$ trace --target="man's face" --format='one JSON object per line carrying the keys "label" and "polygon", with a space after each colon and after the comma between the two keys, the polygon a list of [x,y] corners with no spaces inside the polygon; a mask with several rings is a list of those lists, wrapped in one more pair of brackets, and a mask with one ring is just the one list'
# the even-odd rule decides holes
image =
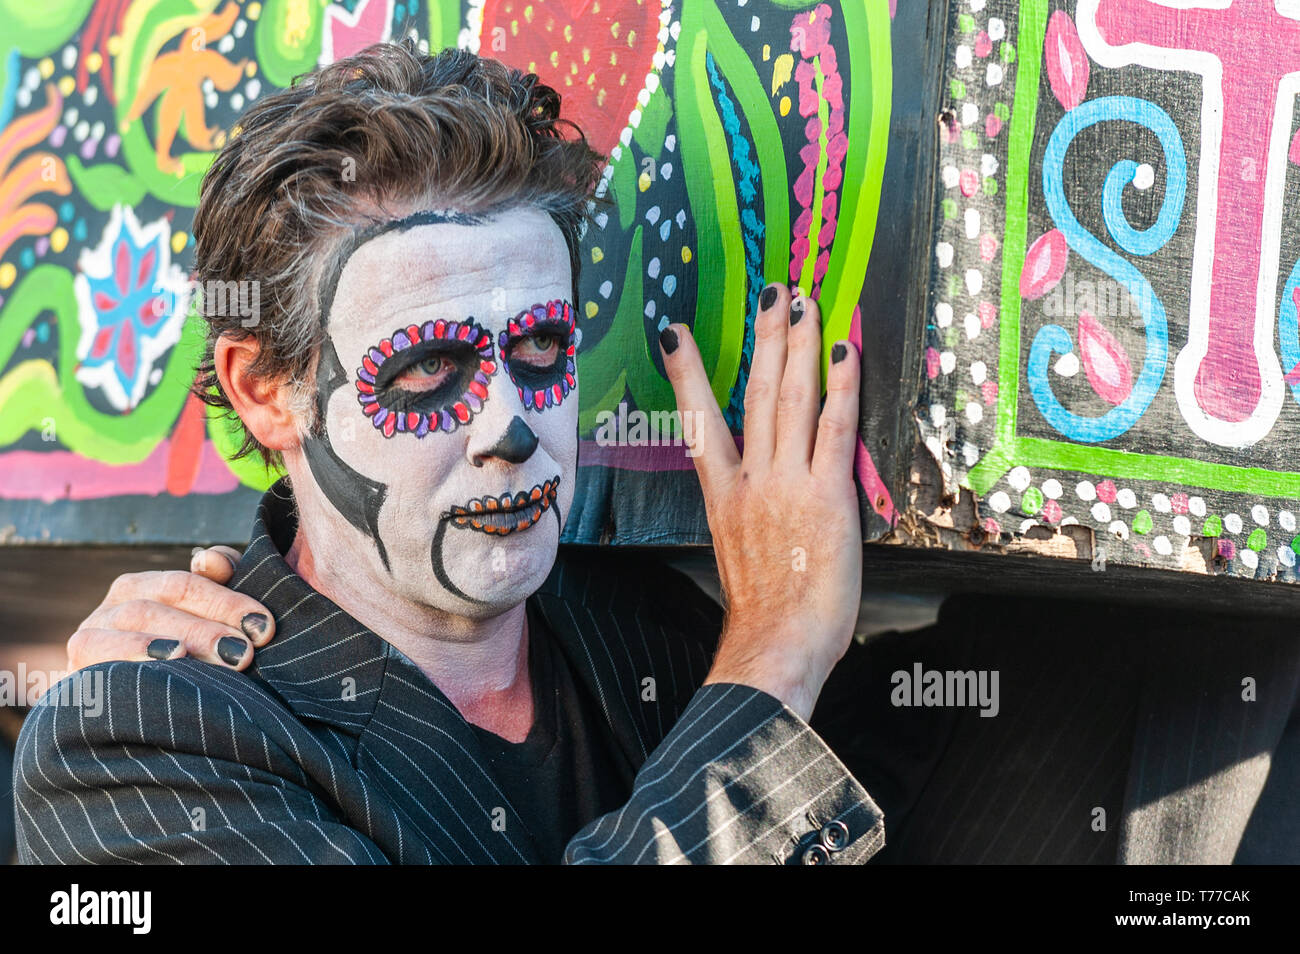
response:
{"label": "man's face", "polygon": [[[327,329],[316,381],[324,434],[304,441],[304,455],[327,506],[310,512],[325,511],[358,568],[358,585],[374,581],[406,599],[462,616],[486,618],[518,604],[541,585],[553,564],[562,525],[575,489],[578,404],[570,259],[560,230],[546,213],[522,208],[489,219],[426,212],[365,232],[336,275],[321,277]],[[319,530],[308,531],[314,551],[322,549]]]}

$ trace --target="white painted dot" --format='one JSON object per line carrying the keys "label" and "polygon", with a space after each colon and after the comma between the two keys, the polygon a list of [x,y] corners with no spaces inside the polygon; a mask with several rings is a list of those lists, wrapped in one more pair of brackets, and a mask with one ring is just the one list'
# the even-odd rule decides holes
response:
{"label": "white painted dot", "polygon": [[244,98],[240,93],[236,92],[231,95],[230,102],[231,107],[236,110],[242,110],[244,105]]}
{"label": "white painted dot", "polygon": [[979,211],[974,208],[967,208],[964,214],[964,218],[965,234],[968,239],[973,239],[978,237],[980,233],[981,220]]}
{"label": "white painted dot", "polygon": [[1206,505],[1204,499],[1198,496],[1191,496],[1188,502],[1189,511],[1196,517],[1204,517],[1206,513]]}
{"label": "white painted dot", "polygon": [[957,187],[960,181],[960,173],[955,165],[948,165],[943,168],[941,175],[945,188],[951,189]]}
{"label": "white painted dot", "polygon": [[1241,516],[1235,513],[1228,513],[1223,520],[1223,525],[1230,533],[1237,534],[1241,532],[1243,527],[1243,522]]}
{"label": "white painted dot", "polygon": [[1153,541],[1153,547],[1157,553],[1163,556],[1167,556],[1171,554],[1173,549],[1170,540],[1165,536],[1161,535],[1156,537]]}
{"label": "white painted dot", "polygon": [[973,126],[978,122],[979,116],[979,110],[978,105],[972,102],[968,102],[963,104],[961,112],[961,121],[964,126]]}
{"label": "white painted dot", "polygon": [[1251,516],[1255,523],[1263,526],[1267,526],[1269,522],[1269,512],[1267,508],[1260,503],[1252,507]]}
{"label": "white painted dot", "polygon": [[946,407],[942,404],[936,403],[931,405],[930,410],[930,414],[933,425],[937,428],[942,428],[946,420]]}
{"label": "white painted dot", "polygon": [[1283,510],[1278,513],[1278,522],[1280,527],[1287,532],[1293,532],[1296,528],[1296,521],[1295,516],[1289,511]]}
{"label": "white painted dot", "polygon": [[254,78],[248,81],[244,87],[244,92],[247,98],[254,101],[260,93],[261,87],[260,79]]}
{"label": "white painted dot", "polygon": [[1091,511],[1093,519],[1099,523],[1105,523],[1111,520],[1111,512],[1109,507],[1105,502],[1098,501],[1092,506]]}
{"label": "white painted dot", "polygon": [[969,0],[969,3],[971,11],[976,13],[982,11],[987,0]]}
{"label": "white painted dot", "polygon": [[1278,559],[1283,565],[1289,568],[1294,567],[1296,563],[1296,554],[1290,547],[1284,546],[1279,546],[1276,551]]}
{"label": "white painted dot", "polygon": [[1000,63],[989,63],[986,70],[986,85],[990,87],[998,86],[1002,81],[1004,77],[1004,72]]}
{"label": "white painted dot", "polygon": [[963,44],[958,46],[955,52],[955,64],[958,69],[964,69],[970,67],[972,60],[972,49],[967,45]]}
{"label": "white painted dot", "polygon": [[218,41],[217,48],[222,54],[227,54],[233,50],[235,43],[235,39],[232,35],[227,34]]}
{"label": "white painted dot", "polygon": [[968,313],[964,318],[963,323],[966,336],[969,340],[973,340],[979,336],[981,329],[981,324],[977,315],[973,313]]}
{"label": "white painted dot", "polygon": [[63,114],[62,124],[70,128],[76,124],[79,115],[78,110],[74,107],[69,107]]}
{"label": "white painted dot", "polygon": [[983,279],[982,273],[977,269],[967,269],[965,276],[965,282],[969,295],[976,296],[981,292]]}
{"label": "white painted dot", "polygon": [[753,16],[751,20],[750,28],[752,32],[757,32],[760,28],[761,22],[759,16]]}
{"label": "white painted dot", "polygon": [[1185,515],[1179,515],[1174,518],[1172,523],[1174,532],[1182,536],[1190,536],[1191,532],[1191,527],[1189,518]]}
{"label": "white painted dot", "polygon": [[83,95],[84,103],[88,106],[92,106],[97,101],[98,91],[98,87],[90,84]]}
{"label": "white painted dot", "polygon": [[1008,495],[1002,491],[997,491],[989,497],[989,505],[991,509],[998,513],[1004,513],[1010,508],[1010,500]]}
{"label": "white painted dot", "polygon": [[241,17],[235,23],[233,29],[234,35],[238,38],[242,38],[246,32],[247,26],[247,21]]}
{"label": "white painted dot", "polygon": [[1054,366],[1057,373],[1064,377],[1073,377],[1080,369],[1080,363],[1076,354],[1072,352],[1067,352],[1059,357]]}
{"label": "white painted dot", "polygon": [[1089,481],[1080,481],[1076,486],[1076,494],[1082,501],[1091,501],[1096,499],[1096,491],[1094,485]]}
{"label": "white painted dot", "polygon": [[18,90],[15,94],[15,100],[17,107],[25,109],[31,104],[31,91],[25,87]]}
{"label": "white painted dot", "polygon": [[991,177],[996,173],[999,167],[998,161],[994,155],[985,152],[981,158],[981,167],[980,165],[981,174],[985,177]]}
{"label": "white painted dot", "polygon": [[78,141],[84,141],[89,132],[89,123],[83,119],[76,126],[73,131],[73,136]]}
{"label": "white painted dot", "polygon": [[941,268],[947,268],[951,266],[953,260],[954,250],[953,246],[947,242],[941,242],[936,245],[936,257]]}
{"label": "white painted dot", "polygon": [[599,287],[599,293],[603,298],[608,299],[612,292],[612,281],[607,280]]}
{"label": "white painted dot", "polygon": [[944,302],[939,302],[935,307],[935,317],[937,325],[942,328],[949,327],[953,320],[953,310],[951,304]]}
{"label": "white painted dot", "polygon": [[1063,494],[1063,488],[1058,480],[1052,478],[1043,482],[1042,489],[1044,495],[1050,499],[1057,499]]}
{"label": "white painted dot", "polygon": [[1259,560],[1258,553],[1249,549],[1243,549],[1239,551],[1239,557],[1243,565],[1248,569],[1253,571],[1257,569]]}
{"label": "white painted dot", "polygon": [[1031,480],[1030,470],[1023,466],[1017,466],[1010,471],[1006,478],[1011,487],[1018,492],[1022,493],[1029,487]]}
{"label": "white painted dot", "polygon": [[983,384],[987,377],[987,368],[984,362],[980,361],[974,361],[970,367],[970,375],[973,382],[977,386]]}
{"label": "white painted dot", "polygon": [[1162,493],[1157,493],[1152,495],[1152,505],[1157,512],[1162,513],[1169,513],[1171,510],[1171,503],[1169,497]]}
{"label": "white painted dot", "polygon": [[70,69],[75,65],[77,57],[77,51],[74,46],[68,45],[61,51],[61,61],[64,69]]}
{"label": "white painted dot", "polygon": [[991,40],[996,41],[1000,40],[1006,35],[1005,22],[1000,18],[991,18],[988,22],[987,31]]}
{"label": "white painted dot", "polygon": [[1124,509],[1131,509],[1137,505],[1136,495],[1133,490],[1129,488],[1124,488],[1118,491],[1116,498],[1116,502]]}
{"label": "white painted dot", "polygon": [[955,369],[956,363],[956,356],[954,352],[950,351],[945,351],[940,354],[940,367],[943,374],[950,374]]}
{"label": "white painted dot", "polygon": [[1121,540],[1127,540],[1129,536],[1129,528],[1123,521],[1115,520],[1108,525],[1108,532]]}
{"label": "white painted dot", "polygon": [[1067,516],[1062,519],[1059,525],[1062,527],[1074,525],[1078,525],[1078,519],[1073,516]]}
{"label": "white painted dot", "polygon": [[1020,525],[1019,531],[1022,535],[1034,527],[1038,525],[1038,521],[1030,517],[1029,519],[1023,520]]}
{"label": "white painted dot", "polygon": [[1155,176],[1153,167],[1147,163],[1141,163],[1136,167],[1132,181],[1133,186],[1139,190],[1145,190],[1149,188],[1154,184]]}
{"label": "white painted dot", "polygon": [[982,420],[983,414],[983,407],[976,401],[972,401],[966,405],[965,410],[967,419],[973,424],[977,424]]}
{"label": "white painted dot", "polygon": [[973,443],[968,441],[963,443],[962,454],[967,467],[973,467],[979,458],[979,448]]}

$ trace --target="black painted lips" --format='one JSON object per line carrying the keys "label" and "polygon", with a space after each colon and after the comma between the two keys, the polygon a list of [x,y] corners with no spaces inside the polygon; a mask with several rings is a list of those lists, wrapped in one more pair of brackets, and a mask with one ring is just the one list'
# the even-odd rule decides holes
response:
{"label": "black painted lips", "polygon": [[555,503],[560,477],[555,478],[534,486],[530,490],[471,499],[465,506],[451,506],[446,517],[456,526],[490,534],[503,535],[527,529],[536,523]]}

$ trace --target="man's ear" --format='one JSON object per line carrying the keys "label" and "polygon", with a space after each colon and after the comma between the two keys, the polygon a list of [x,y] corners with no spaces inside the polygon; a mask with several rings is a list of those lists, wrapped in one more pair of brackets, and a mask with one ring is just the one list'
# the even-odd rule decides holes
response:
{"label": "man's ear", "polygon": [[284,452],[299,445],[301,433],[300,422],[294,412],[291,386],[286,382],[273,380],[250,373],[249,369],[260,353],[260,346],[253,336],[239,339],[223,335],[214,344],[214,364],[219,381],[234,410],[247,430],[267,449]]}

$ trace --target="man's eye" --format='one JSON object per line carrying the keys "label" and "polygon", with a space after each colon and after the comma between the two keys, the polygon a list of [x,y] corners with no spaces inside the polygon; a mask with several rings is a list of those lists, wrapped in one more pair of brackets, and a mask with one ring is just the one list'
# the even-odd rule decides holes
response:
{"label": "man's eye", "polygon": [[511,349],[510,356],[511,363],[520,362],[541,367],[549,366],[555,362],[561,346],[560,335],[553,333],[540,333],[522,338],[515,342]]}
{"label": "man's eye", "polygon": [[456,364],[449,358],[442,355],[434,355],[420,362],[400,373],[388,387],[411,391],[431,391],[447,381],[450,376],[456,372]]}

